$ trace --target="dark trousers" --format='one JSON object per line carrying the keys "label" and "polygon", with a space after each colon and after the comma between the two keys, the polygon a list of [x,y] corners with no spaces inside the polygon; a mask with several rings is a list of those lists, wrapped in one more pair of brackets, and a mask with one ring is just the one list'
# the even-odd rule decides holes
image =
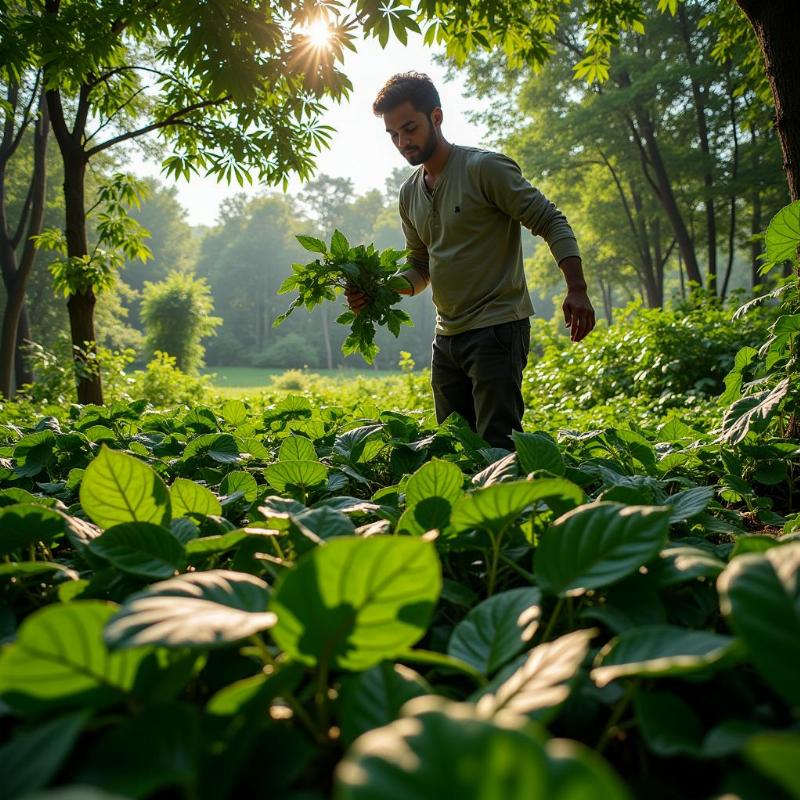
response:
{"label": "dark trousers", "polygon": [[452,412],[457,412],[467,420],[472,429],[492,446],[514,449],[510,435],[513,430],[521,431],[524,406],[521,391],[522,373],[526,364],[530,341],[530,323],[527,318],[447,336],[436,334],[433,342],[431,378],[437,421],[441,424]]}

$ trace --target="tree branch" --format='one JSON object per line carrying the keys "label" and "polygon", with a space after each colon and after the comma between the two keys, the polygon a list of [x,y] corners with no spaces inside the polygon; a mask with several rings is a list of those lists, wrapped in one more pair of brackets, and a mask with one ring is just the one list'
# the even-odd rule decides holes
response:
{"label": "tree branch", "polygon": [[116,115],[122,111],[127,106],[139,95],[147,89],[143,86],[135,92],[123,103],[116,108],[101,125],[98,126],[89,136],[84,139],[84,143],[87,144],[99,134],[103,129],[109,125]]}
{"label": "tree branch", "polygon": [[86,158],[90,158],[94,155],[117,144],[145,134],[152,131],[175,124],[188,114],[200,109],[224,104],[230,100],[230,95],[216,100],[201,101],[175,112],[163,120],[120,135],[97,145],[85,152]]}

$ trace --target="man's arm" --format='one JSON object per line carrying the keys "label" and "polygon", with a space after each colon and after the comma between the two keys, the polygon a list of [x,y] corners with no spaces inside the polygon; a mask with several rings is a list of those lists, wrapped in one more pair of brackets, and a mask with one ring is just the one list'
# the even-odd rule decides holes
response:
{"label": "man's arm", "polygon": [[587,293],[587,288],[576,238],[564,214],[538,190],[525,179],[518,165],[511,159],[501,154],[491,154],[481,161],[481,188],[486,198],[510,217],[518,221],[533,233],[544,238],[563,274],[567,285],[567,295],[562,306],[566,325],[570,328],[571,340],[577,342],[584,338],[595,326],[595,314]]}
{"label": "man's arm", "polygon": [[570,327],[571,340],[577,342],[583,339],[595,326],[595,312],[588,297],[586,283],[583,273],[581,259],[575,255],[560,260],[559,265],[567,285],[567,295],[562,306],[566,326]]}

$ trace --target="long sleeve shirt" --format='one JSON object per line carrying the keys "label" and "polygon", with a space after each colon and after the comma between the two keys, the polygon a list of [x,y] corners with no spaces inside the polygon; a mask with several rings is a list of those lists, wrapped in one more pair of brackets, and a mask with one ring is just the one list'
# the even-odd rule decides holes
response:
{"label": "long sleeve shirt", "polygon": [[511,159],[501,154],[478,149],[453,145],[447,162],[432,191],[425,184],[423,166],[415,171],[400,188],[399,209],[411,266],[430,282],[437,314],[436,333],[448,335],[528,317],[533,313],[524,273],[521,243],[521,226],[544,238],[557,263],[570,256],[579,256],[576,238],[564,215],[522,176],[519,166]]}

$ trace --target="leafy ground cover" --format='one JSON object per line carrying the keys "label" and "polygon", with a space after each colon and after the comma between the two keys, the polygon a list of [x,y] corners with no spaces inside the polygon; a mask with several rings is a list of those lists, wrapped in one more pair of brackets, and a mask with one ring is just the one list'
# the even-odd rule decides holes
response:
{"label": "leafy ground cover", "polygon": [[540,430],[518,435],[515,454],[488,448],[456,416],[436,429],[427,414],[381,411],[366,399],[344,408],[284,393],[278,402],[228,402],[157,411],[142,401],[84,408],[3,428],[0,492],[0,703],[0,763],[6,797],[59,796],[57,787],[80,786],[80,797],[471,798],[591,798],[796,797],[800,557],[794,487],[799,443],[774,435],[775,405],[761,417],[743,414],[713,434],[674,419],[651,429],[634,425],[552,435]]}

